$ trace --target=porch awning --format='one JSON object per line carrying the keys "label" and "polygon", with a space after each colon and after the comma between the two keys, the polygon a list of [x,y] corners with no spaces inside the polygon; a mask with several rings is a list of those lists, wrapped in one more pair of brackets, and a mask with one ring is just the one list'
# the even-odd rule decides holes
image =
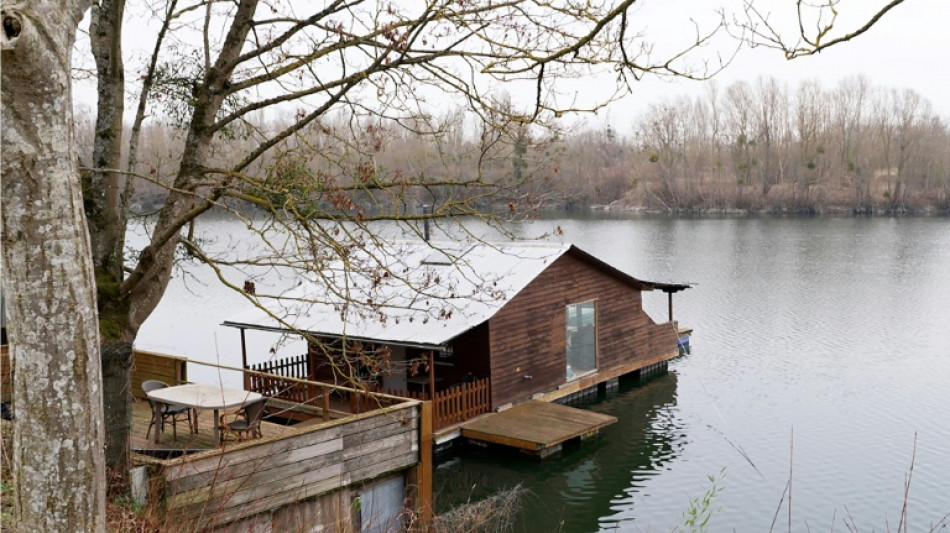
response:
{"label": "porch awning", "polygon": [[410,346],[443,348],[454,338],[488,320],[549,265],[569,249],[571,245],[538,243],[503,244],[442,242],[410,242],[400,241],[357,252],[347,258],[346,265],[336,264],[275,299],[259,299],[260,306],[225,321],[222,325],[240,328],[301,333]]}

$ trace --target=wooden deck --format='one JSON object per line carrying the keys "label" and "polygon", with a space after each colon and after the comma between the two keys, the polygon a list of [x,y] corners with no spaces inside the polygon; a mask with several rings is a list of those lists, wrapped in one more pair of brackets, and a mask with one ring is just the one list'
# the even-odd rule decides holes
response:
{"label": "wooden deck", "polygon": [[[149,426],[150,414],[149,404],[145,401],[136,399],[133,405],[133,419],[131,435],[131,447],[133,451],[178,450],[206,450],[218,447],[212,436],[213,428],[213,411],[200,411],[198,418],[198,434],[193,434],[189,432],[187,421],[179,422],[177,429],[177,438],[174,437],[170,424],[166,424],[165,432],[160,434],[158,443],[154,442],[154,432],[157,428],[152,428],[152,432],[147,439],[146,434]],[[285,426],[264,421],[262,425],[262,432],[264,436],[284,435],[294,432],[302,426]]]}
{"label": "wooden deck", "polygon": [[562,443],[575,438],[585,438],[597,433],[600,429],[616,422],[616,418],[612,416],[553,403],[536,400],[532,400],[503,411],[478,418],[461,426],[461,435],[470,439],[513,447],[523,450],[530,454],[545,457],[561,449]]}

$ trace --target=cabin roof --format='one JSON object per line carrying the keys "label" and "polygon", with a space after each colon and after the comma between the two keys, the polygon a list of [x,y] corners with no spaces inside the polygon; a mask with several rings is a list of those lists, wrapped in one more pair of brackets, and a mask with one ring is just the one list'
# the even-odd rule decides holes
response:
{"label": "cabin roof", "polygon": [[573,254],[605,273],[641,290],[659,289],[668,292],[683,290],[690,285],[648,282],[636,279],[570,244],[523,242],[513,243],[396,241],[361,248],[317,274],[311,274],[277,299],[261,299],[262,308],[255,308],[224,321],[225,326],[250,329],[300,333],[419,347],[445,347],[451,340],[491,318],[552,263],[565,254]]}

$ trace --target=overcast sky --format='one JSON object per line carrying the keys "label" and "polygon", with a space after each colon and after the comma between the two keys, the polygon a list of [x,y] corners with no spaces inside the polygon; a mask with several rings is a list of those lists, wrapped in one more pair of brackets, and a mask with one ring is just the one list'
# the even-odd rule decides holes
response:
{"label": "overcast sky", "polygon": [[[780,52],[763,48],[743,49],[727,68],[713,79],[722,89],[739,79],[754,82],[760,76],[773,76],[793,89],[802,80],[817,79],[827,88],[833,87],[842,79],[859,75],[867,77],[873,86],[913,89],[929,100],[938,114],[950,121],[950,0],[908,0],[890,12],[867,33],[850,42],[841,44],[818,55],[786,61]],[[742,0],[643,0],[630,15],[631,27],[642,33],[644,41],[654,46],[654,56],[659,57],[672,50],[679,50],[694,39],[694,20],[703,30],[712,27],[717,19],[716,10],[724,10],[730,14],[741,13]],[[594,116],[585,116],[580,119],[589,126],[599,128],[608,124],[622,134],[630,134],[635,119],[651,105],[682,95],[697,95],[706,92],[708,83],[683,80],[664,80],[648,77],[634,85],[634,93]],[[887,4],[889,0],[839,0],[839,31],[850,31],[864,23],[871,14]],[[755,0],[761,11],[770,14],[770,21],[785,32],[783,36],[791,40],[796,38],[795,0]],[[125,54],[141,56],[153,46],[154,38],[143,21],[132,16],[125,24]],[[615,87],[612,74],[602,77],[569,81],[559,84],[559,91],[569,98],[573,95],[584,95],[593,99],[606,95],[604,87]],[[724,35],[717,42],[690,56],[697,62],[731,52],[737,41]],[[76,101],[87,107],[94,107],[95,87],[86,81],[75,87]],[[517,86],[506,88],[516,99],[520,96]],[[140,67],[129,62],[127,72],[138,72]],[[84,45],[79,39],[80,57]],[[129,81],[134,81],[134,75],[126,74]]]}
{"label": "overcast sky", "polygon": [[[753,81],[760,76],[774,77],[794,88],[801,80],[816,79],[829,89],[846,77],[864,75],[876,86],[913,89],[932,103],[936,112],[950,121],[950,0],[908,0],[890,12],[867,33],[850,42],[841,44],[817,55],[788,61],[778,51],[765,49],[743,50],[727,69],[716,76],[715,81],[721,88],[739,80]],[[621,104],[612,106],[609,112],[586,120],[590,124],[609,123],[620,131],[629,131],[631,122],[651,104],[680,95],[696,95],[706,91],[706,82],[677,81],[673,82],[649,79],[639,84],[639,92],[629,96]],[[839,5],[842,15],[842,25],[857,19],[866,20],[867,15],[887,2],[880,0],[843,0]],[[770,0],[759,4],[773,8],[773,16],[788,22],[794,20],[794,0]],[[701,0],[669,0],[668,5],[687,12],[691,4],[697,12],[715,3]]]}

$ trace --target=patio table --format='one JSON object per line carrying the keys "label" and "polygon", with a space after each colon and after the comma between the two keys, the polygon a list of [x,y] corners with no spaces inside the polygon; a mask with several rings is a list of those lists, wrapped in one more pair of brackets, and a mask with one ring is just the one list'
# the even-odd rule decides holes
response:
{"label": "patio table", "polygon": [[[215,442],[220,442],[219,415],[221,410],[237,408],[249,403],[263,399],[261,394],[238,389],[209,384],[187,384],[159,389],[146,393],[150,399],[168,404],[178,405],[201,410],[214,410],[213,435]],[[155,442],[159,442],[159,431],[155,431]]]}

